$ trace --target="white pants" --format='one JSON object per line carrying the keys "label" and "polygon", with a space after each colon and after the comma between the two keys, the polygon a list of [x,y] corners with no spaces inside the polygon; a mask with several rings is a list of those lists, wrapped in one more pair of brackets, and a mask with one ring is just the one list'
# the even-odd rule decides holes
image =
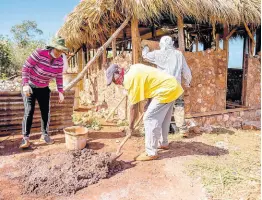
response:
{"label": "white pants", "polygon": [[173,110],[174,101],[166,104],[160,103],[156,99],[152,99],[152,100],[144,116],[145,136],[145,146],[147,155],[151,156],[156,155],[157,155],[157,148],[162,145],[164,146],[168,145],[168,135],[171,118]]}

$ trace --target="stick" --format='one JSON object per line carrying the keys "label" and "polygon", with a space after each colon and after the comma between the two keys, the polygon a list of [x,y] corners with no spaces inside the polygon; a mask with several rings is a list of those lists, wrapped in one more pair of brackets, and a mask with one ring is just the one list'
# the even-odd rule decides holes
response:
{"label": "stick", "polygon": [[[131,137],[132,133],[131,134],[129,130],[128,133],[124,139],[119,146],[117,150],[116,155],[119,155],[122,148],[129,138]],[[144,115],[144,112],[139,118],[134,127],[134,129],[137,128],[141,121]]]}
{"label": "stick", "polygon": [[125,28],[128,23],[130,19],[130,17],[127,17],[125,21],[122,24],[114,33],[107,41],[107,42],[98,49],[96,54],[95,55],[87,64],[74,80],[71,81],[64,89],[64,91],[69,90],[75,86],[85,75],[89,68],[102,54],[104,50],[105,49],[110,45],[113,39],[117,37],[120,32]]}
{"label": "stick", "polygon": [[125,95],[119,102],[115,108],[110,112],[106,119],[107,122],[108,120],[115,111],[120,105],[126,97]]}
{"label": "stick", "polygon": [[254,37],[253,36],[249,28],[248,29],[248,25],[244,22],[244,25],[247,32],[249,36],[253,42],[254,44],[255,42]]}

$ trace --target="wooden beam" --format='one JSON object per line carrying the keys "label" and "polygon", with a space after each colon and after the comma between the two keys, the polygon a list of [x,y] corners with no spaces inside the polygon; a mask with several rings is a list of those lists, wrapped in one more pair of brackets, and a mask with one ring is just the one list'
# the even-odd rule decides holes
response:
{"label": "wooden beam", "polygon": [[247,32],[250,38],[255,45],[255,41],[254,37],[246,23],[244,21],[244,25]]}
{"label": "wooden beam", "polygon": [[258,55],[259,52],[261,52],[261,27],[258,27],[256,31],[256,42],[255,55]]}
{"label": "wooden beam", "polygon": [[232,35],[236,32],[237,28],[233,28],[235,29],[232,29],[230,33],[226,36],[226,40],[229,40]]}
{"label": "wooden beam", "polygon": [[198,35],[195,40],[196,50],[196,52],[198,52],[199,44]]}
{"label": "wooden beam", "polygon": [[226,24],[224,24],[224,28],[223,41],[223,49],[226,50],[227,50],[228,53],[228,40],[226,39],[228,35],[229,29],[228,25]]}
{"label": "wooden beam", "polygon": [[248,39],[246,34],[246,32],[244,36],[243,47],[243,59],[242,64],[243,68],[242,85],[242,90],[241,101],[242,105],[247,105],[247,100],[246,96],[247,97],[246,93],[247,83],[247,78],[248,64],[248,60],[246,55],[247,51],[247,39]]}
{"label": "wooden beam", "polygon": [[111,44],[113,39],[116,38],[121,31],[122,30],[125,28],[128,23],[130,19],[130,17],[127,17],[126,19],[121,25],[107,41],[104,45],[99,48],[96,54],[87,64],[74,80],[72,80],[66,87],[65,85],[64,91],[69,90],[73,87],[83,78],[90,67],[96,60],[100,57],[104,50],[105,49]]}
{"label": "wooden beam", "polygon": [[[225,23],[224,26],[223,41],[223,48],[226,52],[226,69],[224,77],[225,75],[225,82],[227,85],[228,73],[228,64],[229,58],[228,60],[229,54],[229,41],[225,38],[228,36],[229,28],[228,24]],[[225,96],[225,100],[227,95],[227,90],[226,89],[224,94]],[[226,100],[222,103],[224,103],[224,107],[226,110]]]}
{"label": "wooden beam", "polygon": [[112,44],[112,51],[113,57],[114,59],[117,55],[116,44],[116,39],[113,39]]}
{"label": "wooden beam", "polygon": [[184,31],[184,27],[183,18],[181,16],[177,16],[178,33],[179,47],[179,48],[181,51],[185,51],[185,46]]}
{"label": "wooden beam", "polygon": [[158,29],[157,31],[156,29],[153,35],[152,32],[147,33],[141,36],[142,41],[143,40],[152,39],[153,37],[157,37],[162,36],[166,34],[168,34],[161,29]]}
{"label": "wooden beam", "polygon": [[133,64],[139,63],[140,57],[140,48],[141,50],[140,45],[141,41],[140,36],[138,25],[138,19],[132,18],[131,23],[131,27],[132,43],[132,50]]}
{"label": "wooden beam", "polygon": [[220,35],[218,34],[216,34],[216,43],[215,41],[216,45],[216,50],[219,50],[221,48],[219,47]]}

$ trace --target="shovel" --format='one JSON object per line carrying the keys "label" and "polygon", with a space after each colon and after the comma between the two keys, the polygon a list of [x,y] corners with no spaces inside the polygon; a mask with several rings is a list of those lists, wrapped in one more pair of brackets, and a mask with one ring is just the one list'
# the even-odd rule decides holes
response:
{"label": "shovel", "polygon": [[[111,162],[113,162],[117,160],[123,153],[123,151],[121,154],[121,150],[124,145],[127,141],[132,135],[132,131],[131,133],[130,130],[128,130],[126,135],[124,139],[120,144],[115,154],[114,152],[111,156]],[[144,112],[139,118],[134,127],[134,129],[136,129],[140,123],[144,115]]]}

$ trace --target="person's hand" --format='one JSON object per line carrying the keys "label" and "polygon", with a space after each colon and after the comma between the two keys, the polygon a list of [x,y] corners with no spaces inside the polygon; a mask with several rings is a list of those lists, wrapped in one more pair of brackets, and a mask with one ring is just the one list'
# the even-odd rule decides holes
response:
{"label": "person's hand", "polygon": [[33,93],[31,87],[28,85],[24,85],[26,86],[23,86],[22,90],[24,95],[28,97]]}
{"label": "person's hand", "polygon": [[59,103],[62,103],[64,101],[64,97],[63,93],[59,92]]}

